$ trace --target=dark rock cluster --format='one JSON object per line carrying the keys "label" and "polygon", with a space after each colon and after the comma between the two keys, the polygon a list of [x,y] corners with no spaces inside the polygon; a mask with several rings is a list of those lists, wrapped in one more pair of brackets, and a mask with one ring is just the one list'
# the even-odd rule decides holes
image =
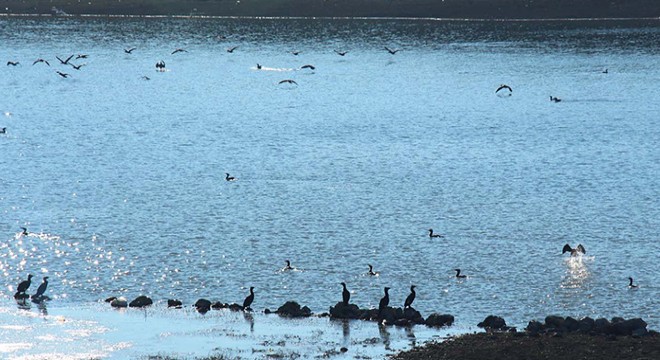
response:
{"label": "dark rock cluster", "polygon": [[306,306],[302,307],[297,302],[293,301],[288,301],[281,306],[274,312],[267,309],[263,312],[267,314],[276,313],[283,317],[295,318],[306,317],[310,317],[312,314],[311,310]]}
{"label": "dark rock cluster", "polygon": [[505,320],[501,317],[493,315],[489,315],[485,319],[481,322],[476,326],[483,328],[487,331],[514,331],[517,330],[513,327],[507,326]]}
{"label": "dark rock cluster", "polygon": [[409,326],[417,324],[424,324],[430,326],[449,326],[453,324],[454,318],[452,315],[442,315],[435,313],[431,314],[426,320],[418,311],[411,307],[405,308],[396,308],[387,306],[381,310],[377,309],[360,309],[356,304],[349,304],[347,305],[342,302],[338,302],[335,306],[330,307],[329,313],[331,318],[340,319],[352,319],[369,320],[382,322],[388,325],[405,326]]}
{"label": "dark rock cluster", "polygon": [[620,317],[615,317],[610,320],[603,318],[594,319],[587,317],[577,320],[571,317],[564,317],[552,315],[546,317],[544,323],[534,320],[529,322],[525,330],[529,335],[552,334],[561,336],[562,334],[578,332],[593,335],[632,336],[639,337],[648,335],[647,323],[640,318],[635,318],[626,320]]}

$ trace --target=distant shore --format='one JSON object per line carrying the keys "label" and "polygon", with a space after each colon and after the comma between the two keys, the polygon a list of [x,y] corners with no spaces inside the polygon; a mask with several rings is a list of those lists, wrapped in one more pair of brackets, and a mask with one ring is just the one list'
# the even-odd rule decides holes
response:
{"label": "distant shore", "polygon": [[103,0],[76,2],[68,0],[34,1],[24,0],[1,0],[0,15],[58,15],[141,16],[238,16],[261,17],[388,17],[467,19],[592,19],[660,18],[660,1],[652,0],[441,0],[276,0]]}

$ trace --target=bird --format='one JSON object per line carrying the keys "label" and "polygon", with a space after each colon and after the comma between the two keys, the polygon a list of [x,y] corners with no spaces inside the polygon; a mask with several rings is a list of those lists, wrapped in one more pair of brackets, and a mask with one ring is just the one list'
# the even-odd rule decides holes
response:
{"label": "bird", "polygon": [[295,50],[290,52],[292,53],[290,54],[296,55],[296,56],[300,54],[302,52],[300,51]]}
{"label": "bird", "polygon": [[467,278],[467,276],[461,274],[461,270],[457,268],[453,270],[457,272],[456,273],[455,277],[458,278]]}
{"label": "bird", "polygon": [[35,65],[37,63],[44,63],[49,66],[50,66],[49,62],[41,58],[40,58],[36,60],[35,60],[32,65]]}
{"label": "bird", "polygon": [[24,227],[19,227],[23,230],[21,234],[22,235],[27,236],[29,234],[26,228]]}
{"label": "bird", "polygon": [[228,173],[226,173],[226,175],[225,180],[228,181],[234,181],[238,179],[233,176],[229,176],[231,175]]}
{"label": "bird", "polygon": [[250,287],[250,293],[245,299],[243,303],[243,310],[248,310],[254,299],[254,287]]}
{"label": "bird", "polygon": [[378,312],[380,318],[384,309],[385,310],[389,304],[389,295],[388,291],[391,289],[389,287],[385,287],[384,290],[385,295],[381,299],[379,303]]}
{"label": "bird", "polygon": [[391,49],[386,46],[384,48],[391,54],[393,55],[397,53],[397,52],[401,50],[397,49]]}
{"label": "bird", "polygon": [[49,277],[45,276],[47,277],[43,277],[43,281],[38,288],[36,293],[33,295],[32,296],[33,299],[37,299],[44,295],[48,285],[48,281]]}
{"label": "bird", "polygon": [[283,269],[282,267],[282,271],[285,271],[294,270],[294,266],[293,268],[290,264],[290,260],[285,260],[286,265]]}
{"label": "bird", "polygon": [[158,71],[165,71],[165,66],[166,66],[164,61],[162,59],[161,61],[157,62],[155,66],[156,67]]}
{"label": "bird", "polygon": [[30,286],[31,284],[31,280],[33,276],[34,275],[29,274],[27,280],[20,282],[17,288],[17,294],[24,293],[25,293]]}
{"label": "bird", "polygon": [[257,69],[262,69],[262,65],[258,63],[257,64]]}
{"label": "bird", "polygon": [[345,56],[348,52],[349,51],[342,51],[334,50],[335,52],[336,53],[341,56]]}
{"label": "bird", "polygon": [[20,64],[20,62],[16,61],[17,62],[12,61],[8,61],[7,64],[7,66],[16,66]]}
{"label": "bird", "polygon": [[550,96],[550,101],[556,102],[560,102],[562,100],[556,97]]}
{"label": "bird", "polygon": [[75,70],[79,70],[84,66],[87,64],[74,65],[76,64],[70,64]]}
{"label": "bird", "polygon": [[369,270],[367,274],[371,276],[378,276],[379,274],[378,272],[374,272],[373,270],[373,266],[371,264],[367,264],[369,268]]}
{"label": "bird", "polygon": [[629,279],[629,288],[638,288],[638,285],[634,285],[633,282],[633,278],[631,277],[627,278]]}
{"label": "bird", "polygon": [[228,48],[225,50],[229,53],[233,53],[238,47],[239,46],[233,46],[235,47]]}
{"label": "bird", "polygon": [[171,54],[175,54],[181,52],[187,52],[187,50],[180,48],[178,48],[174,50]]}
{"label": "bird", "polygon": [[136,51],[136,47],[134,47],[130,48],[124,49],[124,52],[127,54],[131,54],[135,49]]}
{"label": "bird", "polygon": [[76,56],[76,60],[79,59],[84,59],[88,58],[89,55],[85,54],[79,54]]}
{"label": "bird", "polygon": [[63,60],[57,56],[56,57],[61,63],[61,64],[65,65],[69,64],[69,62],[74,56],[75,55],[71,55],[65,60]]}
{"label": "bird", "polygon": [[503,84],[499,86],[495,92],[496,93],[498,93],[500,90],[507,89],[510,91],[508,92],[512,92],[512,88],[509,86],[505,84]]}
{"label": "bird", "polygon": [[586,254],[586,251],[584,247],[580,244],[575,248],[571,248],[570,244],[565,244],[562,250],[562,254],[567,253],[565,252],[570,252],[571,256],[577,256],[582,254]]}
{"label": "bird", "polygon": [[6,132],[6,127],[2,127],[4,128],[0,128],[0,134],[5,134]]}
{"label": "bird", "polygon": [[151,80],[148,76],[147,76],[141,76],[141,79],[146,80],[144,81]]}
{"label": "bird", "polygon": [[339,283],[343,286],[342,297],[342,301],[344,305],[348,305],[349,303],[350,297],[350,293],[347,289],[346,285],[343,281],[342,283]]}
{"label": "bird", "polygon": [[282,80],[277,84],[281,84],[286,83],[298,85],[294,80],[288,79],[284,79],[286,80]]}
{"label": "bird", "polygon": [[404,309],[411,307],[412,304],[415,298],[416,294],[415,290],[414,290],[416,286],[415,285],[411,285],[410,290],[411,292],[405,300],[404,305]]}
{"label": "bird", "polygon": [[445,237],[441,234],[435,234],[432,228],[431,227],[428,231],[429,233],[429,237],[432,238],[440,238]]}
{"label": "bird", "polygon": [[608,69],[607,68],[603,70],[602,73],[607,74],[608,74]]}
{"label": "bird", "polygon": [[68,78],[70,75],[68,73],[64,73],[59,71],[56,71],[57,74],[64,78]]}
{"label": "bird", "polygon": [[306,64],[308,65],[304,65],[300,68],[302,69],[306,69],[315,70],[315,67],[312,65]]}

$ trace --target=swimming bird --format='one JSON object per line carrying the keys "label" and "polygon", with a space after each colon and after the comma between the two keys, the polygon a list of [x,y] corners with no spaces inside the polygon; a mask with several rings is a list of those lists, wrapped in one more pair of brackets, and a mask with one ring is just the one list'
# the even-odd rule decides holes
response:
{"label": "swimming bird", "polygon": [[584,247],[580,244],[575,248],[574,249],[568,244],[564,245],[564,246],[562,250],[562,254],[567,253],[565,252],[570,252],[571,256],[577,256],[581,254],[586,254],[586,251]]}
{"label": "swimming bird", "polygon": [[31,280],[33,276],[34,275],[29,274],[27,280],[20,282],[17,288],[17,294],[24,293],[27,291],[31,284]]}
{"label": "swimming bird", "polygon": [[233,53],[238,47],[239,46],[235,46],[227,49],[225,50],[229,53]]}
{"label": "swimming bird", "polygon": [[59,71],[56,71],[57,74],[64,78],[68,78],[70,75],[68,73],[64,73]]}
{"label": "swimming bird", "polygon": [[350,297],[350,293],[347,289],[346,285],[343,281],[342,283],[340,283],[343,287],[342,296],[342,300],[344,305],[348,305],[349,303]]}
{"label": "swimming bird", "polygon": [[638,288],[638,285],[634,285],[633,282],[633,278],[631,277],[627,278],[629,279],[629,288]]}
{"label": "swimming bird", "polygon": [[453,270],[457,272],[456,273],[455,277],[458,278],[467,278],[467,276],[461,274],[461,270],[457,268]]}
{"label": "swimming bird", "polygon": [[7,64],[7,66],[16,66],[20,64],[20,62],[16,61],[17,62],[12,61],[8,61]]}
{"label": "swimming bird", "polygon": [[390,289],[389,287],[385,287],[384,290],[385,295],[381,299],[379,303],[378,312],[378,316],[381,317],[382,311],[386,309],[389,304],[389,296],[388,292]]}
{"label": "swimming bird", "polygon": [[608,73],[608,69],[607,68],[603,70],[602,73],[607,74]]}
{"label": "swimming bird", "polygon": [[5,134],[6,132],[6,127],[2,127],[4,128],[0,128],[0,134]]}
{"label": "swimming bird", "polygon": [[33,299],[37,299],[42,296],[43,296],[46,290],[48,285],[48,281],[49,277],[45,276],[47,277],[43,277],[43,281],[38,288],[36,293],[33,295],[32,296]]}
{"label": "swimming bird", "polygon": [[133,51],[136,50],[136,47],[131,47],[133,48],[124,49],[124,52],[127,54],[132,54]]}
{"label": "swimming bird", "polygon": [[401,50],[397,49],[391,49],[386,46],[384,48],[391,54],[393,55],[397,53],[397,52]]}
{"label": "swimming bird", "polygon": [[49,66],[50,66],[49,62],[41,58],[40,58],[36,60],[35,60],[32,65],[35,65],[37,63],[44,63]]}
{"label": "swimming bird", "polygon": [[298,85],[294,80],[288,79],[284,79],[286,80],[282,80],[277,84],[281,84],[286,83]]}
{"label": "swimming bird", "polygon": [[234,181],[238,179],[233,176],[229,176],[231,175],[228,173],[226,173],[226,175],[225,180],[228,181]]}
{"label": "swimming bird", "polygon": [[248,309],[250,309],[250,305],[251,305],[254,299],[254,291],[253,293],[254,287],[250,287],[250,293],[245,299],[243,303],[243,309],[244,311]]}
{"label": "swimming bird", "polygon": [[315,67],[312,65],[306,64],[308,65],[304,65],[300,68],[303,69],[308,69],[315,70]]}
{"label": "swimming bird", "polygon": [[560,99],[556,97],[550,96],[550,101],[557,102],[561,102],[561,99]]}
{"label": "swimming bird", "polygon": [[175,54],[181,52],[187,52],[187,50],[180,48],[178,48],[174,50],[171,54]]}
{"label": "swimming bird", "polygon": [[61,64],[65,65],[69,64],[69,62],[74,56],[75,55],[71,55],[65,60],[63,60],[57,56],[56,57],[61,63]]}
{"label": "swimming bird", "polygon": [[295,50],[290,52],[292,53],[290,54],[296,55],[296,56],[300,54],[302,52],[300,51]]}
{"label": "swimming bird", "polygon": [[285,260],[286,265],[283,269],[282,267],[282,271],[285,271],[294,270],[294,266],[293,268],[290,264],[290,260]]}
{"label": "swimming bird", "polygon": [[417,286],[413,285],[410,288],[411,293],[408,296],[405,300],[404,305],[404,309],[411,307],[412,304],[416,296],[415,287]]}
{"label": "swimming bird", "polygon": [[378,276],[379,274],[378,272],[374,272],[373,270],[373,266],[371,264],[367,264],[369,268],[369,270],[367,274],[371,276]]}
{"label": "swimming bird", "polygon": [[262,69],[262,65],[258,63],[257,64],[257,69]]}
{"label": "swimming bird", "polygon": [[349,51],[342,51],[334,50],[334,52],[341,56],[345,56],[348,52]]}
{"label": "swimming bird", "polygon": [[19,227],[23,230],[21,234],[22,235],[27,236],[29,234],[26,228],[24,227]]}
{"label": "swimming bird", "polygon": [[505,84],[503,84],[499,86],[495,92],[496,93],[497,93],[502,90],[504,89],[508,89],[510,93],[511,91],[512,93],[512,88],[509,86]]}
{"label": "swimming bird", "polygon": [[435,234],[432,228],[431,227],[428,231],[429,233],[429,237],[432,238],[441,238],[445,236],[441,234]]}
{"label": "swimming bird", "polygon": [[73,64],[70,63],[71,66],[76,70],[80,70],[82,67],[86,65],[87,64],[82,63],[84,64],[77,65]]}
{"label": "swimming bird", "polygon": [[156,67],[158,71],[165,71],[165,66],[166,66],[164,61],[162,59],[161,61],[157,62],[155,66]]}

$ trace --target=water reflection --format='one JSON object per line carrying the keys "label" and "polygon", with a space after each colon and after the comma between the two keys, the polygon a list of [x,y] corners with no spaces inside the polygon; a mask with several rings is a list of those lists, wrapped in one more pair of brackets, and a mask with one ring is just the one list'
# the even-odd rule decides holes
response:
{"label": "water reflection", "polygon": [[567,266],[567,270],[561,285],[562,288],[569,289],[574,289],[581,288],[585,283],[588,279],[590,274],[586,265],[586,263],[589,259],[585,256],[571,256],[565,260]]}
{"label": "water reflection", "polygon": [[412,326],[406,326],[405,329],[406,336],[410,342],[410,346],[414,348],[415,347],[417,346],[416,339],[417,341],[415,334],[414,334]]}
{"label": "water reflection", "polygon": [[391,344],[390,339],[390,334],[387,328],[384,324],[380,323],[378,323],[379,334],[382,341],[386,350],[391,350],[390,345]]}
{"label": "water reflection", "polygon": [[251,312],[244,311],[243,314],[244,319],[250,324],[250,332],[253,333],[254,331],[254,320],[253,316]]}

